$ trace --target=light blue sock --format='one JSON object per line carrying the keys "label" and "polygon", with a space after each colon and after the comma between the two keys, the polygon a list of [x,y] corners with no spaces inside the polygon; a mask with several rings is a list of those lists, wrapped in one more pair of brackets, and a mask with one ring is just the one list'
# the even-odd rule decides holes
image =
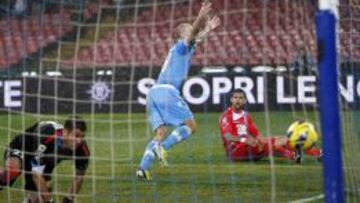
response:
{"label": "light blue sock", "polygon": [[144,170],[148,170],[151,166],[153,162],[155,155],[153,151],[153,148],[158,142],[159,141],[151,140],[148,144],[146,148],[140,164],[140,169]]}
{"label": "light blue sock", "polygon": [[174,145],[181,142],[182,141],[187,139],[191,134],[191,130],[188,126],[184,125],[182,126],[180,126],[173,130],[171,134],[161,143],[161,146],[166,150],[170,149]]}

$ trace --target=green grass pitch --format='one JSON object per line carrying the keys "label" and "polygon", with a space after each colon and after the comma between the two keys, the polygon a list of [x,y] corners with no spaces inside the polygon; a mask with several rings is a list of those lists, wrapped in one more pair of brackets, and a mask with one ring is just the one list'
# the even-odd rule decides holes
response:
{"label": "green grass pitch", "polygon": [[[109,114],[81,115],[88,123],[87,141],[92,154],[91,161],[86,178],[76,202],[202,202],[269,202],[273,200],[277,202],[286,202],[318,195],[322,193],[322,168],[320,163],[307,157],[302,165],[296,165],[286,160],[279,158],[275,158],[273,167],[268,158],[255,163],[231,163],[225,157],[218,129],[218,113],[199,113],[195,115],[198,125],[198,132],[186,141],[176,146],[169,151],[170,168],[161,168],[156,161],[152,169],[153,182],[145,182],[136,180],[135,173],[147,142],[150,138],[151,134],[147,126],[145,114]],[[252,113],[253,119],[263,135],[275,135],[284,134],[288,126],[294,119],[294,112],[269,112],[269,122],[267,122],[264,112]],[[0,148],[3,154],[4,147],[18,131],[31,124],[39,117],[31,114],[24,116],[13,114],[2,114],[0,118]],[[54,173],[53,182],[53,190],[58,192],[55,197],[60,203],[61,197],[65,195],[73,173],[71,162],[67,161],[60,164]],[[24,198],[23,181],[20,177],[12,188],[6,189],[0,192],[0,202],[21,202]],[[63,121],[67,115],[55,116],[47,115],[40,118]],[[318,125],[317,113],[306,112],[309,120]]]}

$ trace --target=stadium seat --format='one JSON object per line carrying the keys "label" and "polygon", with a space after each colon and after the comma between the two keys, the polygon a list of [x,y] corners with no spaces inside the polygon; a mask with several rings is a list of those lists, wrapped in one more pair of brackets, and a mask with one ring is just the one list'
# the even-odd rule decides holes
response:
{"label": "stadium seat", "polygon": [[[221,0],[214,0],[213,3],[218,9],[228,9],[222,16],[223,26],[210,36],[204,49],[202,47],[197,51],[193,63],[198,64],[208,63],[215,64],[227,64],[231,65],[244,64],[248,63],[253,65],[265,63],[273,63],[277,64],[292,63],[300,46],[306,46],[315,59],[316,51],[315,26],[311,20],[314,14],[308,14],[305,19],[301,8],[314,9],[313,4],[303,4],[298,7],[296,2],[292,2],[287,8],[285,5],[275,5],[276,2],[270,1],[266,2],[239,0],[230,0],[225,2]],[[175,10],[171,9],[171,4],[161,5],[159,3],[158,8],[151,7],[140,12],[136,22],[132,18],[122,26],[119,27],[118,31],[112,33],[113,36],[117,36],[117,42],[121,45],[114,54],[115,38],[109,39],[108,45],[101,48],[108,54],[104,55],[98,55],[97,57],[105,57],[106,60],[98,60],[105,62],[110,55],[116,58],[115,62],[123,64],[132,64],[134,61],[133,54],[136,54],[135,63],[145,65],[150,61],[153,65],[160,66],[167,53],[170,46],[171,31],[176,25],[170,23],[169,17],[177,18],[176,23],[189,18],[194,18],[196,13],[200,7],[200,2],[189,2],[184,3]],[[84,61],[93,60],[86,54],[80,54],[78,60]],[[344,32],[349,31],[349,25],[341,25]],[[352,43],[360,44],[359,38],[353,37]],[[139,26],[135,35],[133,23],[137,23]],[[272,8],[277,11],[273,13],[262,12]],[[342,39],[341,43],[346,44],[350,42]],[[89,50],[95,50],[96,44],[88,49]],[[154,17],[158,24],[152,24]],[[359,52],[357,51],[352,53],[357,56]],[[217,54],[216,58],[210,54]],[[133,49],[134,43],[137,46]],[[219,54],[219,50],[224,53]],[[202,53],[205,49],[206,53]]]}
{"label": "stadium seat", "polygon": [[[45,13],[40,19],[36,12],[33,15],[23,19],[13,17],[5,18],[0,21],[0,43],[4,45],[2,49],[14,50],[10,57],[6,58],[1,57],[0,64],[0,68],[10,66],[20,62],[21,58],[27,57],[42,48],[44,48],[60,39],[72,30],[72,25],[70,24],[71,16],[71,11],[67,9],[60,9],[59,13]],[[102,0],[96,3],[90,3],[84,10],[84,16],[85,20],[89,19],[97,13],[99,9],[99,3],[104,5],[111,2],[108,0]],[[87,59],[92,61],[89,56],[85,54]],[[63,64],[73,64],[64,62]]]}

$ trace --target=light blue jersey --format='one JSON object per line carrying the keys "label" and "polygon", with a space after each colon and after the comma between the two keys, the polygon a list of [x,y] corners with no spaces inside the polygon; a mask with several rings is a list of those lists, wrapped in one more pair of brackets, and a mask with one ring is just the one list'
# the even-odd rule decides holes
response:
{"label": "light blue jersey", "polygon": [[179,90],[181,86],[183,81],[187,78],[188,74],[191,64],[191,60],[195,49],[194,45],[188,46],[186,45],[184,40],[179,40],[170,50],[166,59],[163,65],[159,76],[156,84],[168,84],[172,85]]}
{"label": "light blue jersey", "polygon": [[184,125],[186,121],[193,119],[193,115],[188,106],[188,105],[180,95],[180,88],[182,84],[187,77],[191,64],[191,60],[194,53],[194,46],[186,46],[184,41],[180,40],[171,48],[160,73],[156,84],[152,87],[147,96],[147,107],[150,125],[153,131],[162,126],[172,126],[176,128],[173,131],[164,141],[160,143],[159,140],[153,140],[149,142],[146,148],[137,173],[137,177],[145,177],[146,179],[150,179],[147,171],[153,163],[155,152],[159,152],[155,155],[162,160],[164,156],[160,154],[159,149],[167,150],[176,144],[188,138],[192,134],[191,130],[188,126]]}
{"label": "light blue jersey", "polygon": [[191,64],[191,60],[194,53],[195,46],[186,46],[184,40],[179,40],[170,50],[166,60],[163,66],[157,82],[150,91],[147,98],[147,105],[150,123],[153,130],[156,130],[159,126],[164,125],[178,126],[184,124],[185,121],[194,118],[187,104],[180,95],[180,88],[183,82],[187,77]]}

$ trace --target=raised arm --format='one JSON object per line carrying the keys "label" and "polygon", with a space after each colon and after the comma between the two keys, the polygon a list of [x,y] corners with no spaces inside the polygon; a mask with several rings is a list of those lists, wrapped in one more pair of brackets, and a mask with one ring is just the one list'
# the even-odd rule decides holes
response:
{"label": "raised arm", "polygon": [[202,6],[196,19],[192,25],[192,29],[190,33],[186,38],[185,41],[186,45],[191,45],[196,39],[198,34],[205,28],[207,20],[208,20],[208,16],[212,9],[211,7],[212,5],[210,1],[206,0],[202,3]]}
{"label": "raised arm", "polygon": [[219,17],[215,15],[207,20],[205,27],[198,35],[196,41],[198,42],[202,42],[207,37],[209,33],[217,28],[221,23],[220,19]]}

